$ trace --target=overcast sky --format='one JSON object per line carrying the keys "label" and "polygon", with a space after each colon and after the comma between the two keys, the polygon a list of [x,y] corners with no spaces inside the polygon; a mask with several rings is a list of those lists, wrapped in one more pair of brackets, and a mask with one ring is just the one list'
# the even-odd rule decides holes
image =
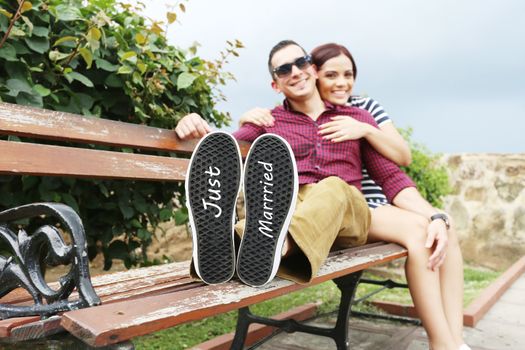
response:
{"label": "overcast sky", "polygon": [[[391,116],[397,127],[413,127],[415,140],[424,144],[433,151],[450,153],[471,152],[525,153],[525,6],[525,0],[371,0],[363,1],[339,0],[263,0],[259,1],[237,0],[190,0],[185,3],[187,13],[179,15],[179,22],[170,27],[168,34],[171,43],[185,49],[195,41],[200,42],[199,56],[208,59],[216,58],[227,40],[239,39],[247,47],[239,51],[240,57],[232,59],[227,69],[236,75],[237,82],[230,82],[224,90],[229,102],[219,104],[218,109],[232,113],[236,125],[240,114],[253,107],[272,107],[283,99],[270,88],[270,78],[266,68],[267,55],[273,45],[283,39],[292,39],[300,43],[308,51],[320,44],[333,41],[347,46],[355,57],[359,73],[353,93],[366,94],[379,101]],[[169,0],[142,0],[147,5],[146,16],[164,18]]]}

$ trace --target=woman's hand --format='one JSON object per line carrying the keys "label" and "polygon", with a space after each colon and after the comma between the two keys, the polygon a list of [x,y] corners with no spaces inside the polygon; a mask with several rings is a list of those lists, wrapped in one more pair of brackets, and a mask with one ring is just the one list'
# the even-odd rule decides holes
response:
{"label": "woman's hand", "polygon": [[340,142],[350,140],[357,140],[366,137],[370,133],[372,126],[366,123],[360,122],[349,116],[336,116],[331,118],[333,120],[319,126],[319,134],[324,135],[323,139],[330,140],[333,142]]}
{"label": "woman's hand", "polygon": [[183,117],[177,124],[175,131],[178,137],[182,140],[192,138],[201,138],[212,131],[212,130],[208,123],[199,115],[195,113],[191,113]]}
{"label": "woman's hand", "polygon": [[244,113],[241,117],[239,121],[239,127],[246,123],[252,123],[258,126],[267,127],[272,127],[274,124],[274,119],[269,109],[256,107]]}
{"label": "woman's hand", "polygon": [[434,247],[433,252],[429,258],[427,267],[433,271],[442,265],[445,260],[446,256],[446,250],[448,242],[448,234],[446,224],[441,220],[434,220],[429,223],[427,230],[427,239],[425,245],[426,248],[430,248]]}

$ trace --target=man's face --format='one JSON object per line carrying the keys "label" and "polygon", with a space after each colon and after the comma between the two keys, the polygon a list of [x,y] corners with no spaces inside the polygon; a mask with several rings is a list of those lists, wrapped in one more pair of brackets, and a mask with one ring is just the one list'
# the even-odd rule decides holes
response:
{"label": "man's face", "polygon": [[[300,99],[301,100],[305,98],[310,97],[316,88],[317,73],[313,65],[308,65],[302,69],[299,68],[294,64],[289,75],[283,77],[279,77],[274,74],[274,79],[272,82],[272,87],[275,91],[284,93],[283,94],[288,98],[292,100]],[[303,57],[306,55],[300,47],[295,45],[290,45],[275,53],[271,61],[272,67],[275,68],[285,64],[293,63],[299,58]]]}

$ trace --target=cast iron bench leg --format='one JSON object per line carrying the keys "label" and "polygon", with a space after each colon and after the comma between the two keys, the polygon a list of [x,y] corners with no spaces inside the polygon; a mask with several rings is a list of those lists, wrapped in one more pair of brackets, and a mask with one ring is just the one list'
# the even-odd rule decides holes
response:
{"label": "cast iron bench leg", "polygon": [[250,311],[248,307],[244,307],[239,309],[237,322],[235,334],[234,338],[232,342],[231,350],[242,350],[247,336],[248,328],[251,322],[251,316],[253,316]]}
{"label": "cast iron bench leg", "polygon": [[342,349],[346,350],[349,346],[349,336],[348,332],[349,328],[349,320],[351,312],[351,307],[360,278],[363,272],[359,271],[343,277],[333,280],[341,291],[341,296],[336,325],[334,328],[333,338],[337,345],[338,350]]}
{"label": "cast iron bench leg", "polygon": [[355,293],[356,287],[362,274],[362,270],[333,280],[341,291],[341,297],[337,321],[334,328],[328,328],[305,325],[298,322],[292,319],[284,320],[276,320],[257,316],[252,314],[247,306],[239,310],[236,331],[231,348],[233,350],[242,350],[247,336],[248,328],[251,323],[259,323],[279,328],[289,333],[300,332],[328,337],[334,339],[338,350],[347,350],[349,345],[348,330],[349,320],[351,309],[350,309]]}

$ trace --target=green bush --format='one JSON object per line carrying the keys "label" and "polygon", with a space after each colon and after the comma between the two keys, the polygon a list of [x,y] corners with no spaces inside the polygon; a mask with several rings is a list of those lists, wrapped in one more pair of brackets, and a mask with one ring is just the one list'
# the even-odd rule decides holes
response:
{"label": "green bush", "polygon": [[426,199],[435,207],[442,208],[443,204],[443,197],[450,193],[451,189],[449,183],[448,175],[445,167],[438,164],[440,154],[434,154],[428,150],[425,146],[411,141],[412,129],[410,128],[405,130],[400,130],[405,139],[409,142],[412,153],[412,163],[407,167],[401,167],[415,182],[420,193]]}
{"label": "green bush", "polygon": [[[164,26],[176,21],[177,12],[167,12],[167,23],[147,21],[139,15],[143,5],[137,7],[114,0],[34,0],[30,1],[0,0],[0,101],[165,128],[173,128],[181,117],[191,112],[198,113],[218,127],[229,123],[231,116],[213,109],[217,100],[223,98],[218,88],[233,76],[222,70],[230,55],[237,56],[236,50],[243,46],[239,41],[227,42],[226,50],[217,61],[206,61],[196,56],[196,46],[184,50],[168,45]],[[100,251],[104,252],[107,269],[111,266],[112,259],[122,259],[127,266],[146,260],[145,247],[151,242],[153,229],[159,222],[169,220],[174,216],[177,221],[184,222],[186,214],[183,208],[174,213],[173,194],[181,195],[184,191],[179,184],[117,181],[94,181],[58,178],[39,178],[23,176],[0,179],[0,210],[38,200],[64,202],[78,211],[83,219],[88,237],[90,258]],[[182,2],[177,8],[178,13],[186,10]]]}

